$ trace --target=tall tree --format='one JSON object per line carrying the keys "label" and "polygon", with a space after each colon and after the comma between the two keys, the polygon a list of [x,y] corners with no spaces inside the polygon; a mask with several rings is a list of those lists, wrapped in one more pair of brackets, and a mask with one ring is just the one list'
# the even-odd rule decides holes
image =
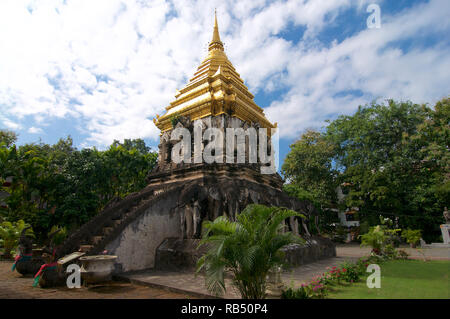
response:
{"label": "tall tree", "polygon": [[286,190],[296,196],[312,200],[324,206],[334,202],[334,187],[343,183],[349,185],[345,204],[347,207],[358,206],[362,217],[373,223],[378,222],[378,214],[385,214],[398,217],[401,227],[419,229],[423,230],[424,239],[430,241],[439,239],[439,224],[443,222],[442,211],[450,201],[450,98],[445,98],[435,104],[434,108],[409,102],[398,102],[390,100],[385,104],[374,103],[361,107],[352,115],[343,115],[328,124],[323,135],[313,131],[307,131],[300,140],[293,144],[282,169],[290,184],[285,186]]}
{"label": "tall tree", "polygon": [[39,238],[45,237],[53,225],[65,226],[69,229],[75,228],[84,223],[101,210],[106,203],[113,197],[122,197],[141,189],[145,186],[147,173],[154,167],[158,155],[149,149],[142,140],[127,140],[124,145],[118,143],[113,143],[108,150],[87,149],[77,150],[73,145],[72,138],[68,137],[52,145],[42,143],[36,144],[27,144],[17,147],[13,145],[8,146],[4,143],[0,144],[0,186],[4,181],[4,177],[13,176],[13,183],[6,188],[10,195],[5,201],[8,208],[0,207],[0,216],[12,221],[22,219],[31,224]]}
{"label": "tall tree", "polygon": [[0,144],[4,143],[6,146],[7,147],[11,146],[13,144],[17,141],[17,134],[14,132],[8,130],[0,129]]}
{"label": "tall tree", "polygon": [[285,190],[292,195],[300,198],[309,200],[315,203],[319,208],[324,207],[329,207],[334,202],[336,195],[335,190],[337,186],[335,180],[336,173],[333,169],[332,164],[332,160],[335,152],[333,144],[326,140],[322,134],[313,130],[307,130],[298,141],[291,145],[291,150],[286,157],[282,167],[282,173],[287,178],[290,183],[285,186]]}
{"label": "tall tree", "polygon": [[[424,229],[428,240],[432,238],[432,233],[438,234],[439,218],[441,214],[446,191],[439,195],[434,191],[438,179],[448,173],[448,164],[444,164],[448,149],[448,140],[444,138],[448,131],[448,99],[444,99],[436,105],[434,110],[424,105],[413,104],[412,102],[396,102],[390,99],[386,105],[373,103],[364,107],[360,107],[354,115],[340,117],[328,125],[325,138],[336,146],[335,160],[338,169],[344,173],[340,175],[341,181],[350,182],[352,186],[346,199],[348,206],[359,206],[366,215],[374,217],[380,213],[388,213],[398,217],[404,226]],[[439,161],[440,165],[434,165]]]}

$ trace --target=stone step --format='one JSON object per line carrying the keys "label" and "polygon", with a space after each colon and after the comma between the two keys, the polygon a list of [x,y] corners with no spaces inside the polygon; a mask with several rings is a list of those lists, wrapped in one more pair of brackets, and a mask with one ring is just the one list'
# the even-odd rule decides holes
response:
{"label": "stone step", "polygon": [[108,235],[113,231],[113,227],[104,227],[103,230],[103,235],[107,236]]}
{"label": "stone step", "polygon": [[87,252],[94,246],[92,245],[80,245],[79,251],[82,252]]}
{"label": "stone step", "polygon": [[114,220],[110,219],[111,220],[107,220],[104,224],[103,227],[113,227],[114,225]]}
{"label": "stone step", "polygon": [[134,210],[139,204],[134,204],[130,206],[125,212],[126,213],[127,213]]}
{"label": "stone step", "polygon": [[91,240],[91,243],[94,245],[98,244],[103,238],[103,236],[93,236]]}

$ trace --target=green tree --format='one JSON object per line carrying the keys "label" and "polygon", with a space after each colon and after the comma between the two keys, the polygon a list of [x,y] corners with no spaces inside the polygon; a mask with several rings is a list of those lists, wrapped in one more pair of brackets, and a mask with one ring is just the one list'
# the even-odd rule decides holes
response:
{"label": "green tree", "polygon": [[141,139],[124,139],[124,143],[120,143],[117,139],[113,141],[112,146],[122,146],[127,150],[129,151],[134,149],[138,151],[142,154],[146,154],[150,153],[151,149],[150,147],[146,146],[145,141]]}
{"label": "green tree", "polygon": [[114,197],[122,197],[142,189],[146,184],[146,176],[156,163],[157,154],[151,151],[142,140],[126,140],[124,146],[116,141],[107,151],[100,151],[94,148],[78,150],[73,146],[73,141],[70,136],[65,139],[60,139],[54,146],[42,143],[32,144],[27,144],[17,147],[13,145],[8,146],[4,143],[0,144],[0,181],[3,185],[5,177],[13,176],[12,185],[1,188],[11,196],[3,200],[8,207],[0,207],[0,216],[10,221],[15,221],[22,219],[31,224],[38,238],[44,240],[52,226],[57,225],[64,227],[69,231],[86,222],[101,210],[106,203]]}
{"label": "green tree", "polygon": [[329,207],[335,200],[336,194],[335,190],[337,186],[335,180],[336,173],[332,167],[332,160],[335,153],[333,144],[326,140],[322,134],[313,130],[307,130],[298,141],[291,145],[291,150],[286,157],[282,167],[282,172],[289,182],[284,189],[290,194],[304,200],[309,200],[315,204],[318,208]]}
{"label": "green tree", "polygon": [[444,206],[447,206],[450,201],[450,123],[450,99],[446,98],[436,103],[434,109],[427,108],[427,115],[423,123],[419,124],[417,133],[409,137],[409,143],[415,145],[417,150],[417,156],[421,161],[416,165],[415,169],[423,178],[418,179],[412,198],[412,205],[423,210],[426,215],[433,215],[433,213],[441,213]]}
{"label": "green tree", "polygon": [[444,98],[433,107],[406,102],[398,102],[390,100],[385,103],[372,103],[361,107],[352,115],[342,115],[329,123],[323,134],[309,130],[293,145],[281,169],[289,183],[284,189],[291,195],[310,200],[318,207],[336,207],[335,188],[345,182],[348,193],[342,205],[348,207],[360,207],[359,218],[372,225],[377,225],[379,214],[398,217],[401,228],[422,229],[425,241],[437,240],[440,234],[439,225],[442,221],[442,211],[450,201],[450,154],[449,150],[450,132],[450,98]]}
{"label": "green tree", "polygon": [[7,146],[5,147],[9,147],[14,144],[17,140],[17,134],[14,132],[8,130],[0,129],[0,144],[4,143]]}
{"label": "green tree", "polygon": [[206,221],[203,226],[206,230],[200,245],[208,245],[209,251],[198,261],[198,271],[205,270],[206,274],[206,283],[208,290],[218,295],[225,291],[224,272],[229,270],[233,275],[233,282],[244,299],[258,299],[265,298],[266,292],[266,277],[269,271],[275,267],[283,264],[283,254],[279,249],[288,244],[302,241],[299,237],[289,232],[283,232],[284,227],[282,223],[286,218],[293,216],[305,217],[301,214],[286,209],[253,204],[246,207],[244,211],[238,216],[236,222],[229,221],[225,216],[219,217],[212,222]]}
{"label": "green tree", "polygon": [[430,241],[437,233],[444,201],[448,199],[448,98],[436,104],[434,110],[425,105],[420,105],[409,102],[396,102],[390,99],[386,105],[373,103],[364,107],[360,107],[354,115],[340,117],[328,125],[326,132],[327,140],[335,145],[336,154],[335,159],[337,169],[342,172],[339,176],[341,182],[349,182],[352,186],[346,200],[347,206],[357,206],[361,208],[361,215],[373,218],[381,213],[398,216],[403,227],[423,229]]}

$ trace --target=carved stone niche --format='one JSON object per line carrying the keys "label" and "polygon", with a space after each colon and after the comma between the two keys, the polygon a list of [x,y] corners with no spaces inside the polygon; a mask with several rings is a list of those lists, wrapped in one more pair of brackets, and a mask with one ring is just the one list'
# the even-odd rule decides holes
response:
{"label": "carved stone niche", "polygon": [[202,221],[200,209],[200,206],[197,200],[191,203],[187,204],[183,207],[177,209],[183,210],[179,214],[181,218],[181,238],[189,239],[200,238],[201,236],[201,227]]}
{"label": "carved stone niche", "polygon": [[160,139],[159,149],[158,164],[158,165],[162,167],[166,165],[166,164],[170,162],[171,145],[170,144],[170,132],[164,132]]}

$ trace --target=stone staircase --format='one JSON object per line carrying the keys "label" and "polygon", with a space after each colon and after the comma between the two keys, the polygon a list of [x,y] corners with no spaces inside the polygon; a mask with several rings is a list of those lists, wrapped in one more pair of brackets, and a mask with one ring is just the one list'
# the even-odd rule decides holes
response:
{"label": "stone staircase", "polygon": [[109,242],[115,239],[126,226],[136,218],[139,214],[144,212],[152,201],[156,200],[170,190],[170,186],[163,189],[154,187],[152,188],[147,188],[137,193],[132,194],[114,204],[107,207],[101,212],[95,216],[74,233],[69,236],[64,243],[61,251],[62,255],[66,255],[76,251],[84,252],[88,255],[101,254]]}

